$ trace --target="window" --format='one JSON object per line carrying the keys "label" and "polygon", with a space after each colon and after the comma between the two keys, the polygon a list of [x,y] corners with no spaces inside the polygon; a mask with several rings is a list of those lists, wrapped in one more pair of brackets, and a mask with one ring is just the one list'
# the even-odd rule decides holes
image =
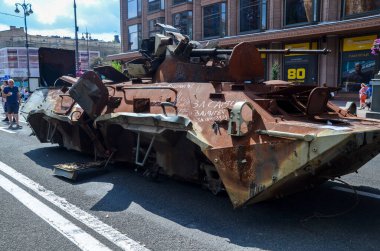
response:
{"label": "window", "polygon": [[345,0],[343,4],[344,4],[343,11],[343,15],[346,16],[355,15],[359,15],[367,13],[379,13],[380,11],[380,1],[376,0]]}
{"label": "window", "polygon": [[192,11],[184,11],[186,12],[177,13],[173,15],[173,26],[179,30],[181,34],[188,35],[191,39],[192,37],[193,28],[192,25],[193,22],[192,17]]}
{"label": "window", "polygon": [[266,0],[240,0],[239,5],[240,12],[239,25],[240,32],[245,32],[263,29],[266,29]]}
{"label": "window", "polygon": [[216,4],[210,5],[203,8],[203,34],[204,38],[215,37],[224,37],[226,34],[226,3],[218,3]]}
{"label": "window", "polygon": [[141,0],[128,0],[128,7],[127,5],[128,13],[128,19],[134,18],[140,16],[141,16]]}
{"label": "window", "polygon": [[163,10],[164,8],[164,0],[148,0],[148,12],[152,12],[160,10]]}
{"label": "window", "polygon": [[164,24],[165,22],[165,18],[163,17],[161,17],[156,19],[150,20],[149,21],[149,37],[152,37],[156,35],[154,34],[160,33],[160,27],[156,26],[157,22],[158,23]]}
{"label": "window", "polygon": [[341,61],[341,70],[340,74],[341,78],[341,84],[343,88],[347,91],[358,91],[362,82],[368,83],[374,75],[378,66],[378,58],[373,56],[370,52],[370,48],[372,47],[373,42],[377,37],[376,33],[371,35],[368,35],[357,37],[344,38],[342,42]]}
{"label": "window", "polygon": [[192,0],[173,0],[173,5],[175,5],[184,3],[188,2],[192,2]]}
{"label": "window", "polygon": [[141,24],[135,24],[137,25],[128,26],[128,50],[137,50],[140,48],[141,40]]}
{"label": "window", "polygon": [[18,62],[17,49],[8,49],[8,67],[11,68],[18,68]]}
{"label": "window", "polygon": [[285,0],[285,25],[291,25],[304,24],[308,23],[317,22],[319,19],[319,0]]}

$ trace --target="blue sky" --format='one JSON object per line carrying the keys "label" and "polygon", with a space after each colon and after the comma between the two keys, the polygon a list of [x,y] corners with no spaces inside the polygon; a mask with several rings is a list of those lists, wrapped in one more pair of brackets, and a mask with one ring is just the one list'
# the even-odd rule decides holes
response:
{"label": "blue sky", "polygon": [[[32,4],[33,14],[27,17],[28,33],[35,35],[50,35],[69,36],[74,38],[74,19],[73,0],[26,0],[26,3]],[[112,41],[115,34],[120,34],[120,8],[119,0],[76,0],[77,6],[77,15],[79,30],[78,35],[81,39],[82,33],[86,31],[86,27],[92,38],[108,41]],[[16,17],[3,14],[4,13],[21,16],[21,11],[19,15],[14,12],[16,2],[20,3],[24,0],[0,0],[0,30],[8,30],[10,25],[20,27],[24,27],[24,22],[23,18]]]}

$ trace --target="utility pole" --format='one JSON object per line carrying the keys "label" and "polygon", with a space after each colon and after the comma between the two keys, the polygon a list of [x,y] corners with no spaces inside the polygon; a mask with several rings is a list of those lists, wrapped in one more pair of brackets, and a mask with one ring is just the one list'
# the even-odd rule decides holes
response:
{"label": "utility pole", "polygon": [[91,40],[91,35],[92,34],[88,33],[87,28],[86,26],[86,32],[84,33],[82,33],[82,39],[86,39],[87,49],[87,54],[88,66],[88,70],[90,67],[90,61],[89,46],[89,40]]}
{"label": "utility pole", "polygon": [[75,60],[76,74],[79,70],[79,56],[78,39],[78,31],[79,29],[77,25],[77,20],[76,5],[76,1],[74,0],[74,10],[75,26]]}

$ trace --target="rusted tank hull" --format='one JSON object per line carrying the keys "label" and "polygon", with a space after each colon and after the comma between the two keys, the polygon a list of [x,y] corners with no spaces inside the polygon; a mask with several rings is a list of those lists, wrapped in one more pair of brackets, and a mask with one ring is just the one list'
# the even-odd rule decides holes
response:
{"label": "rusted tank hull", "polygon": [[248,146],[244,147],[239,146],[228,149],[212,149],[206,153],[209,158],[213,160],[234,205],[239,206],[254,203],[273,198],[280,198],[298,191],[311,188],[325,181],[356,171],[380,152],[380,130],[356,132],[349,135],[323,136],[310,142],[301,142],[297,141],[273,143],[265,145]]}
{"label": "rusted tank hull", "polygon": [[[246,86],[246,92],[234,91],[229,84],[217,86],[211,83],[178,83],[162,84],[158,87],[126,83],[115,88],[106,87],[113,90],[110,97],[121,100],[119,106],[107,105],[102,109],[96,108],[96,103],[85,99],[82,92],[81,99],[63,97],[60,89],[50,89],[39,99],[44,109],[24,111],[28,113],[27,119],[36,135],[41,142],[57,143],[64,147],[92,154],[105,158],[111,156],[116,161],[131,162],[153,173],[155,172],[182,179],[203,184],[215,193],[225,189],[235,207],[283,196],[313,186],[329,179],[355,171],[372,158],[377,155],[380,142],[380,125],[376,121],[347,117],[332,111],[313,120],[303,117],[288,118],[274,115],[267,110],[264,100]],[[244,135],[233,135],[230,120],[235,106],[240,100],[249,103],[251,108],[242,111],[249,121]],[[161,103],[168,100],[176,100],[175,106],[161,107]],[[94,111],[103,114],[91,119],[91,113]],[[223,95],[211,95],[217,92],[222,91]],[[81,107],[87,107],[88,113]],[[83,100],[89,104],[82,105]]]}

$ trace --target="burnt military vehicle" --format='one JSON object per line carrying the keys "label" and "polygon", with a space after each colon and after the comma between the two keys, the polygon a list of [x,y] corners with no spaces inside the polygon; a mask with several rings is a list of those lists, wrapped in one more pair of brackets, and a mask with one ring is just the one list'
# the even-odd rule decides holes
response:
{"label": "burnt military vehicle", "polygon": [[[160,174],[203,184],[215,194],[225,189],[234,207],[240,207],[244,205],[283,196],[342,175],[354,172],[379,153],[380,125],[376,120],[362,119],[328,101],[332,88],[296,84],[278,80],[262,81],[263,69],[260,53],[253,44],[244,42],[231,49],[201,48],[200,44],[179,33],[171,26],[161,25],[164,32],[143,42],[142,57],[127,63],[127,77],[110,67],[100,67],[86,73],[80,78],[64,76],[57,80],[54,88],[41,88],[34,93],[24,107],[28,122],[39,141],[56,143],[66,148],[93,154],[99,159],[134,163],[144,169],[147,176],[154,177]],[[56,168],[56,174],[73,178],[80,166],[61,166]],[[269,50],[264,53],[293,53],[289,50]],[[324,53],[328,51],[324,50],[308,53]]]}

